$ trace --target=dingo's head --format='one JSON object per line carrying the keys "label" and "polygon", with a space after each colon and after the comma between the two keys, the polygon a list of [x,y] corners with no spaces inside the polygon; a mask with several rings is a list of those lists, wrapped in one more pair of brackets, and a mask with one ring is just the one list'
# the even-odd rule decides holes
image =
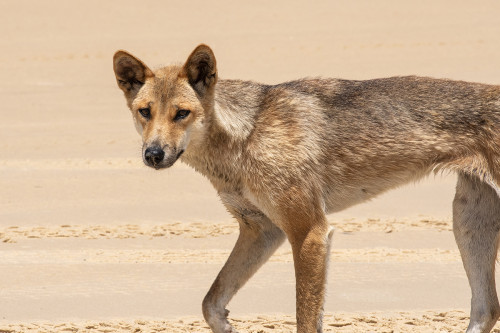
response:
{"label": "dingo's head", "polygon": [[209,111],[213,109],[213,102],[214,88],[217,81],[216,62],[212,49],[205,45],[199,45],[191,54],[183,66],[168,66],[155,71],[151,70],[141,61],[125,51],[116,52],[113,59],[114,70],[119,88],[124,92],[127,103],[132,113],[137,130],[142,136],[143,142],[142,155],[145,164],[156,169],[170,167],[190,145],[203,140]]}

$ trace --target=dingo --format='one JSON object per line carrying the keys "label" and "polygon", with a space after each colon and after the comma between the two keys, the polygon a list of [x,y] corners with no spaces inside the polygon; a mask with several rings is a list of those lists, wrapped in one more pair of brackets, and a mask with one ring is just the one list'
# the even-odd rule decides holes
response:
{"label": "dingo", "polygon": [[455,169],[459,176],[453,208],[454,232],[472,290],[471,317],[467,333],[489,332],[500,315],[494,276],[500,225],[500,86],[410,76],[360,81],[332,79],[306,79],[275,85],[267,85],[237,80],[218,80],[215,55],[207,45],[200,45],[191,54],[183,66],[169,66],[153,71],[138,59],[123,50],[114,55],[114,69],[118,85],[123,92],[143,141],[142,156],[146,165],[158,169],[170,167],[179,159],[207,177],[218,192],[223,203],[240,223],[240,235],[232,252],[203,301],[203,314],[212,331],[218,333],[236,332],[228,322],[226,306],[233,296],[273,253],[286,237],[292,245],[296,280],[296,302],[297,331],[301,333],[322,332],[322,317],[329,248],[332,236],[325,215],[367,200],[383,192],[441,169]]}

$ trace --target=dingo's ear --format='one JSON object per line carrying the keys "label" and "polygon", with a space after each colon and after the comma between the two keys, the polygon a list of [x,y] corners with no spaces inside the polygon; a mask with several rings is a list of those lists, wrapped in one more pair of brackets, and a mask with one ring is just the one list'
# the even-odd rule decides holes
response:
{"label": "dingo's ear", "polygon": [[117,82],[120,89],[124,92],[127,99],[129,100],[134,98],[139,90],[145,82],[146,78],[154,76],[153,72],[141,61],[125,51],[117,51],[113,58],[113,66]]}
{"label": "dingo's ear", "polygon": [[199,95],[204,95],[208,90],[214,86],[217,80],[216,60],[213,51],[207,45],[201,44],[194,50],[188,58],[183,68],[184,73],[187,77],[190,84]]}

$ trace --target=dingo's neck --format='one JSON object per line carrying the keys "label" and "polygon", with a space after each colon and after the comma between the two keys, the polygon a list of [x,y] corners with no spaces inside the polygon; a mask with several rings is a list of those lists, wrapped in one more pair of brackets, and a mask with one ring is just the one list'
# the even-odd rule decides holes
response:
{"label": "dingo's neck", "polygon": [[189,145],[181,160],[208,178],[220,192],[229,185],[233,188],[238,188],[241,174],[238,170],[244,167],[245,163],[242,152],[244,145],[254,128],[257,115],[260,111],[260,103],[267,87],[252,82],[229,80],[220,80],[216,86],[213,114],[210,115],[205,134],[202,141]]}
{"label": "dingo's neck", "polygon": [[239,141],[244,141],[250,134],[254,127],[256,116],[259,113],[262,100],[262,96],[265,92],[266,86],[249,81],[229,80],[220,80],[216,86],[215,95],[213,127],[215,126],[226,134],[230,140]]}

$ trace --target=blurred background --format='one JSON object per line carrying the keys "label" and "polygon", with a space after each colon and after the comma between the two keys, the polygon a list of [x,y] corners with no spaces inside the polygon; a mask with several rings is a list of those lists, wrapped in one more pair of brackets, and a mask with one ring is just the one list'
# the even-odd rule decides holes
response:
{"label": "blurred background", "polygon": [[[3,107],[0,134],[0,159],[1,181],[0,220],[1,224],[84,223],[155,220],[160,221],[179,218],[216,220],[229,219],[204,180],[180,164],[171,170],[155,173],[140,165],[140,139],[135,132],[121,92],[116,87],[111,61],[113,53],[119,49],[129,50],[152,68],[183,61],[198,43],[207,43],[216,53],[220,77],[254,80],[271,84],[308,76],[316,76],[361,79],[413,74],[500,84],[500,4],[492,1],[430,1],[404,2],[387,0],[373,1],[246,1],[148,1],[140,4],[134,1],[2,1],[2,30],[0,62],[1,73],[0,92]],[[402,195],[391,195],[387,204],[357,208],[354,212],[340,213],[339,219],[361,214],[449,215],[451,189],[443,201],[431,185],[424,184],[411,189],[427,191],[403,207],[389,203]],[[168,214],[151,213],[159,204],[167,205]],[[193,185],[196,190],[173,186],[177,182]],[[445,180],[446,186],[453,187],[453,180]],[[175,187],[175,193],[166,192]]]}

